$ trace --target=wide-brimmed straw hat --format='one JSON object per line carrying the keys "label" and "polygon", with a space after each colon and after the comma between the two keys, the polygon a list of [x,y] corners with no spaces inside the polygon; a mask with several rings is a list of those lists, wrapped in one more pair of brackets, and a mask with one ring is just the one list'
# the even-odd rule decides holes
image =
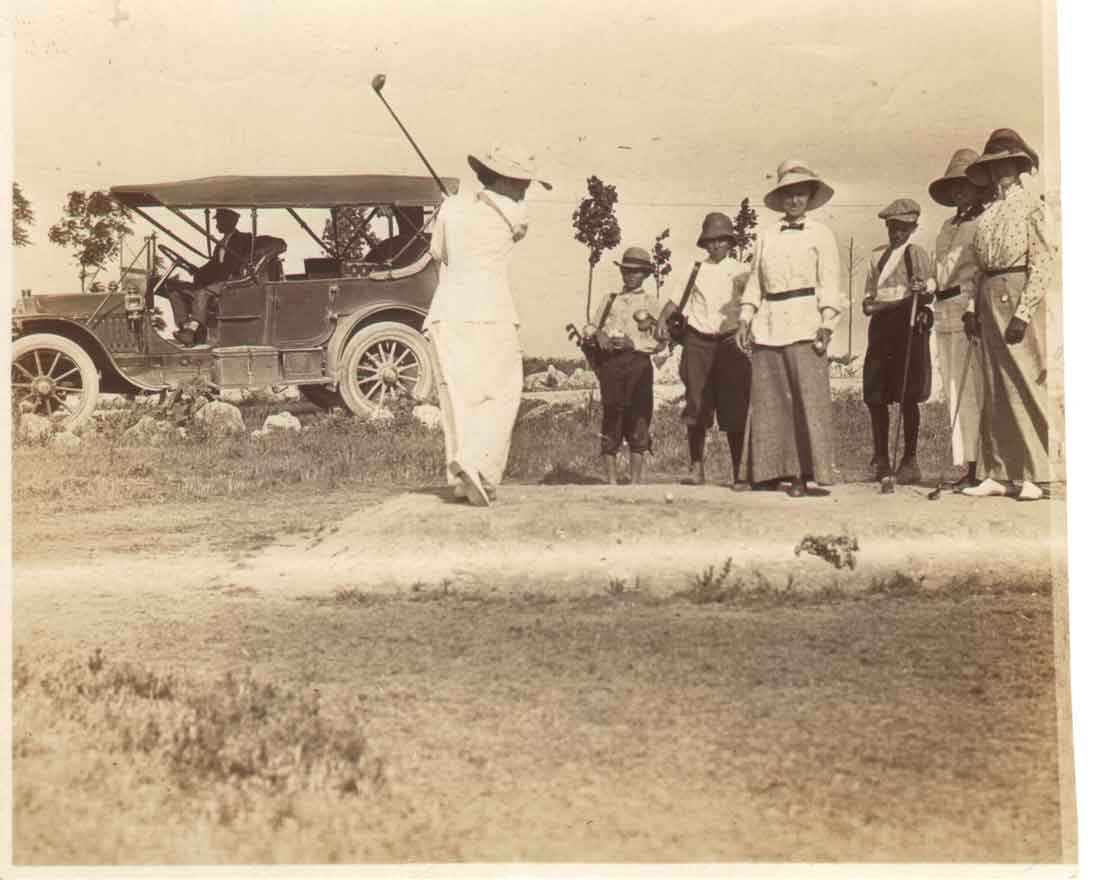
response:
{"label": "wide-brimmed straw hat", "polygon": [[978,186],[989,186],[992,182],[989,165],[994,162],[1005,159],[1013,159],[1021,173],[1039,169],[1039,156],[1013,129],[996,129],[990,135],[983,152],[966,170],[967,177]]}
{"label": "wide-brimmed straw hat", "polygon": [[784,209],[781,202],[783,189],[801,183],[815,183],[814,191],[809,198],[806,210],[813,210],[826,204],[834,194],[834,190],[830,187],[801,160],[789,159],[779,165],[777,172],[777,185],[763,197],[765,205],[773,211],[783,213]]}
{"label": "wide-brimmed straw hat", "polygon": [[697,242],[698,247],[703,247],[706,242],[724,238],[735,239],[734,223],[727,214],[720,212],[707,213],[703,221],[702,229]]}
{"label": "wide-brimmed straw hat", "polygon": [[616,265],[622,269],[635,270],[643,270],[651,273],[655,268],[650,253],[642,247],[633,246],[627,248],[623,254],[622,261],[613,261]]}
{"label": "wide-brimmed straw hat", "polygon": [[536,159],[533,153],[516,145],[495,144],[482,154],[477,156],[470,154],[467,160],[475,172],[483,168],[505,177],[516,179],[536,181],[549,191],[553,185],[540,177],[536,165]]}
{"label": "wide-brimmed straw hat", "polygon": [[967,168],[979,158],[977,152],[967,147],[956,151],[951,158],[943,175],[930,184],[928,190],[933,200],[939,204],[948,207],[954,207],[955,203],[951,197],[952,185],[959,180],[964,180],[972,183],[966,173]]}
{"label": "wide-brimmed straw hat", "polygon": [[901,198],[894,201],[878,212],[878,217],[887,221],[896,221],[908,223],[917,223],[920,216],[920,207],[918,203],[908,198]]}

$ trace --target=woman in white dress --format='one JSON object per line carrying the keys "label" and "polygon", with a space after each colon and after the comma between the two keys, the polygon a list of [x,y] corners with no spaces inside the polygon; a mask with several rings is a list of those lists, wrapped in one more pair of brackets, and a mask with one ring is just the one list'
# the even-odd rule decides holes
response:
{"label": "woman in white dress", "polygon": [[508,283],[507,271],[511,252],[528,230],[527,208],[524,198],[532,179],[550,190],[550,184],[538,178],[533,155],[514,147],[494,146],[482,156],[467,157],[484,188],[472,194],[461,194],[445,199],[435,219],[430,252],[440,266],[441,278],[426,320],[443,417],[448,481],[457,495],[478,506],[488,506],[494,499],[506,465],[522,390],[522,354],[518,336],[519,321]]}

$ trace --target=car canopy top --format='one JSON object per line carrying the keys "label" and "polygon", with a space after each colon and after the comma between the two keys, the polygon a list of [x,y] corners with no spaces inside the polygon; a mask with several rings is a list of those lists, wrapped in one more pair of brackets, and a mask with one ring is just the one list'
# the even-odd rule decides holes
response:
{"label": "car canopy top", "polygon": [[[443,198],[438,185],[432,177],[360,174],[356,175],[267,176],[220,176],[183,181],[112,187],[110,192],[122,205],[132,208],[156,207],[179,208],[327,208],[383,204],[417,206],[439,205]],[[443,182],[452,193],[458,190],[458,181],[454,178],[444,178]]]}

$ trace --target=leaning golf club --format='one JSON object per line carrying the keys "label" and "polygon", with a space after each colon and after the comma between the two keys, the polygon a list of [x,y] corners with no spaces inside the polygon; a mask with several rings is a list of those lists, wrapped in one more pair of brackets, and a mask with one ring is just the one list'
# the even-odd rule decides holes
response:
{"label": "leaning golf club", "polygon": [[390,105],[381,93],[386,81],[386,74],[376,74],[372,79],[371,84],[372,88],[389,112],[431,174],[444,196],[452,195],[446,187],[412,137]]}
{"label": "leaning golf club", "polygon": [[890,474],[882,479],[880,489],[882,494],[893,494],[895,490],[898,450],[903,419],[903,410],[908,388],[909,368],[918,298],[916,294],[912,294],[912,303],[909,317],[905,359],[899,404],[898,418],[895,431],[894,446]]}
{"label": "leaning golf club", "polygon": [[[953,440],[956,425],[961,408],[975,343],[969,342],[958,390],[955,411],[952,417],[948,434],[949,442]],[[938,500],[942,493],[945,476],[942,470],[935,489],[927,496],[929,500]]]}

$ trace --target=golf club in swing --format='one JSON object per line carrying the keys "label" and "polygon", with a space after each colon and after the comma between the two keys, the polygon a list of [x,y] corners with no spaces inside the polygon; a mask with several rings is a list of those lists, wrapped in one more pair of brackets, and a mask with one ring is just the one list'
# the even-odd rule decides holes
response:
{"label": "golf club in swing", "polygon": [[[953,442],[954,432],[961,408],[972,359],[973,351],[976,343],[972,341],[968,343],[967,353],[965,357],[963,369],[958,389],[955,410],[951,420],[948,436],[949,442]],[[928,500],[939,500],[944,486],[944,472],[942,471],[935,489],[928,494]]]}
{"label": "golf club in swing", "polygon": [[385,98],[382,94],[382,90],[386,82],[386,74],[380,73],[372,78],[371,85],[373,90],[385,106],[418,155],[437,184],[444,196],[454,195],[446,187],[426,157]]}
{"label": "golf club in swing", "polygon": [[917,295],[913,293],[909,316],[905,358],[898,412],[890,474],[882,479],[880,487],[881,494],[893,494],[895,490],[898,449],[902,425],[904,419],[903,412],[908,386],[908,381],[910,369],[910,361],[918,301]]}

